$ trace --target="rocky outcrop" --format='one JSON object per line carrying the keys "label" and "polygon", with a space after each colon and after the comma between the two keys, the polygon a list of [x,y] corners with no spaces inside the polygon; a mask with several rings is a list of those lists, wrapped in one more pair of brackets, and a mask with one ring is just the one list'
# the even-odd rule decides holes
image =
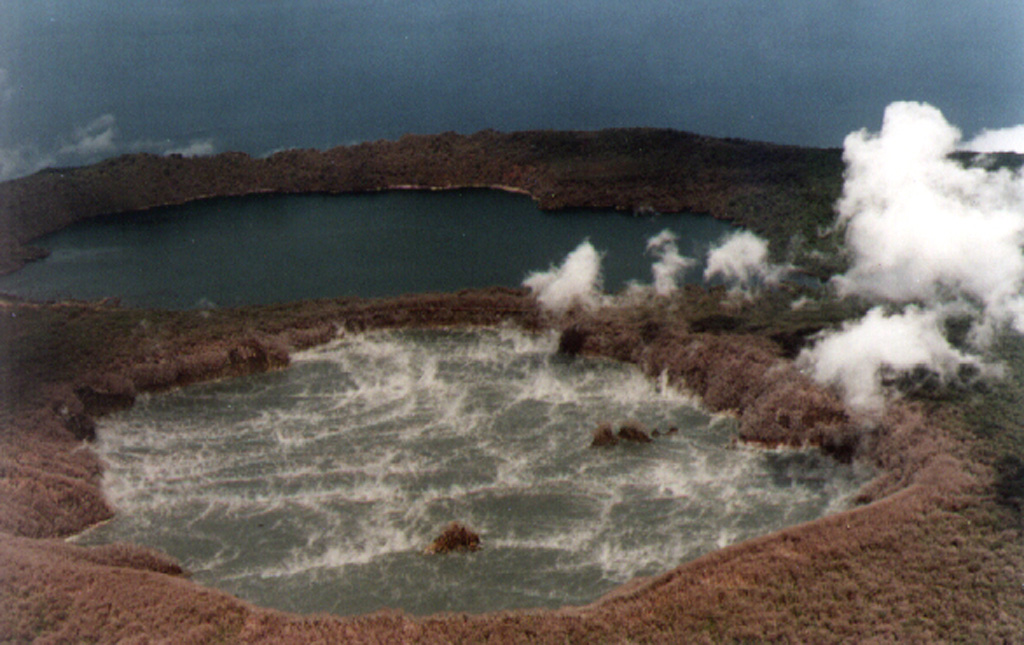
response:
{"label": "rocky outcrop", "polygon": [[638,443],[650,443],[653,441],[645,426],[637,421],[630,420],[624,423],[618,430],[618,438],[624,441]]}
{"label": "rocky outcrop", "polygon": [[475,551],[480,549],[480,538],[479,534],[469,529],[463,524],[456,522],[451,522],[444,530],[423,552],[428,555],[455,552]]}
{"label": "rocky outcrop", "polygon": [[616,434],[611,423],[601,423],[593,432],[590,447],[608,447],[617,445],[621,442],[642,443],[653,443],[653,438],[662,435],[659,431],[648,432],[647,428],[640,422],[633,420],[623,422]]}
{"label": "rocky outcrop", "polygon": [[578,325],[571,325],[562,331],[559,338],[557,353],[568,356],[575,356],[581,352],[587,337]]}
{"label": "rocky outcrop", "polygon": [[617,445],[619,440],[614,433],[611,424],[607,423],[602,423],[594,430],[590,447],[605,447]]}

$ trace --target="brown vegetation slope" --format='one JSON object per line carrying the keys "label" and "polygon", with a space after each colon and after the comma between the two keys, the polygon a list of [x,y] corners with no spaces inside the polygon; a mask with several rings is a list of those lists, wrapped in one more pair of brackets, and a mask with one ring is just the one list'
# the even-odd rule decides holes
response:
{"label": "brown vegetation slope", "polygon": [[486,131],[475,134],[408,135],[397,141],[380,141],[326,150],[288,150],[260,159],[233,152],[198,158],[141,154],[122,156],[85,167],[47,170],[21,179],[0,183],[0,270],[12,271],[33,254],[25,245],[33,239],[79,220],[103,214],[131,212],[206,198],[271,193],[331,193],[376,191],[399,187],[445,188],[493,186],[528,194],[544,209],[581,208],[609,208],[627,211],[702,212],[750,227],[786,247],[793,235],[815,240],[819,223],[831,219],[831,207],[840,191],[842,166],[839,150],[812,149],[707,137],[672,130],[624,129],[592,132],[541,131],[508,133]]}
{"label": "brown vegetation slope", "polygon": [[[5,411],[0,438],[0,625],[0,636],[14,641],[60,641],[293,642],[356,640],[362,642],[531,642],[792,640],[822,642],[872,638],[879,640],[1012,640],[1024,636],[1024,598],[1017,575],[1023,565],[1020,528],[1008,528],[1004,508],[987,500],[990,476],[921,404],[897,406],[870,428],[849,416],[834,396],[815,387],[782,357],[808,321],[773,304],[732,306],[716,294],[690,288],[673,300],[651,300],[554,321],[543,316],[524,291],[499,289],[378,301],[342,300],[205,312],[156,312],[81,304],[3,303],[0,333],[5,350],[3,381]],[[736,413],[744,439],[771,444],[817,444],[841,458],[855,457],[875,464],[882,473],[854,510],[724,549],[654,578],[634,582],[589,606],[559,610],[417,617],[390,611],[361,617],[297,616],[266,610],[189,582],[166,556],[128,545],[82,548],[55,539],[110,515],[98,487],[99,464],[86,442],[95,415],[129,403],[139,391],[283,366],[289,350],[328,340],[338,331],[400,326],[491,325],[503,322],[533,329],[553,326],[575,330],[578,351],[632,361],[696,391],[711,409]]]}

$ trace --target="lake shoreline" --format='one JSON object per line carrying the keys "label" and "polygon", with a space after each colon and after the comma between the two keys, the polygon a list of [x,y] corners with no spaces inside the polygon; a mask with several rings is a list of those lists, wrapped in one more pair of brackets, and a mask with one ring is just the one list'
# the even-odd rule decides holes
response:
{"label": "lake shoreline", "polygon": [[[958,538],[969,526],[954,510],[980,504],[979,470],[963,457],[964,450],[916,404],[896,404],[870,433],[848,414],[835,396],[814,385],[780,356],[782,348],[762,333],[693,331],[693,320],[679,312],[700,309],[712,295],[694,286],[674,300],[652,300],[553,318],[544,315],[526,290],[501,288],[376,300],[322,300],[228,310],[167,312],[125,309],[109,304],[3,302],[7,339],[35,338],[34,329],[58,325],[79,341],[77,355],[64,371],[47,369],[47,360],[63,361],[67,347],[53,337],[31,350],[39,365],[24,374],[3,427],[3,527],[0,531],[0,579],[36,603],[47,597],[73,610],[46,618],[56,631],[33,632],[31,612],[22,601],[0,629],[13,634],[102,634],[109,637],[231,634],[231,639],[302,641],[312,637],[418,639],[430,642],[535,636],[534,640],[699,637],[711,615],[727,634],[750,639],[813,633],[790,628],[783,618],[804,602],[826,611],[829,568],[838,565],[868,576],[864,596],[909,597],[921,580],[903,575],[889,558],[932,561],[957,555],[923,548],[928,540]],[[176,562],[139,546],[80,547],[58,540],[111,515],[99,487],[102,468],[86,442],[96,416],[130,405],[137,394],[287,366],[290,352],[368,329],[467,326],[512,325],[526,330],[573,329],[580,353],[636,363],[650,376],[684,384],[712,411],[728,411],[739,419],[738,439],[766,446],[817,446],[842,459],[861,458],[878,467],[881,475],[862,492],[854,509],[717,551],[655,578],[632,581],[589,606],[551,611],[508,611],[495,614],[418,617],[391,611],[351,618],[292,616],[260,608],[186,581]],[[852,613],[827,622],[832,635],[864,633],[871,626]],[[105,603],[132,618],[115,629],[97,608]],[[808,584],[795,599],[784,600],[792,576]],[[974,597],[964,607],[979,610]],[[80,586],[82,575],[95,582]]]}
{"label": "lake shoreline", "polygon": [[842,170],[841,151],[712,138],[679,131],[638,128],[594,131],[481,132],[474,134],[408,135],[396,141],[379,141],[319,150],[285,150],[261,159],[233,151],[205,157],[160,156],[146,153],[119,156],[84,167],[47,169],[26,177],[0,183],[0,272],[13,272],[38,255],[30,241],[81,220],[101,215],[135,212],[215,198],[270,194],[337,194],[408,190],[447,190],[482,187],[531,196],[541,210],[606,209],[632,213],[701,213],[752,229],[784,246],[794,234],[816,237],[805,222],[789,228],[791,210],[805,211],[810,216],[828,218],[841,186]]}
{"label": "lake shoreline", "polygon": [[669,228],[680,237],[682,252],[696,260],[679,279],[691,281],[701,279],[707,249],[738,229],[720,220],[690,213],[628,216],[610,210],[543,212],[526,196],[488,188],[422,190],[417,188],[343,195],[266,195],[214,199],[139,213],[107,215],[80,222],[34,242],[52,251],[50,257],[0,279],[0,292],[38,300],[98,299],[117,295],[125,306],[162,309],[226,307],[338,296],[380,297],[498,286],[518,287],[526,277],[557,260],[587,240],[601,251],[602,287],[612,293],[634,282],[648,282],[654,260],[644,248],[648,240]]}

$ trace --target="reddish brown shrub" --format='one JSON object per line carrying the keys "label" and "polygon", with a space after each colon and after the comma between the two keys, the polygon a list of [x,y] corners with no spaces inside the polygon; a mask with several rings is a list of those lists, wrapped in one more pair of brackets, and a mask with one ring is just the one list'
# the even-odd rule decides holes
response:
{"label": "reddish brown shrub", "polygon": [[137,545],[117,542],[117,543],[84,548],[78,547],[78,555],[82,560],[106,566],[123,567],[172,575],[181,575],[186,572],[177,561],[172,557],[153,549]]}
{"label": "reddish brown shrub", "polygon": [[425,550],[425,554],[434,554],[447,553],[455,551],[477,551],[480,547],[480,536],[463,525],[457,522],[451,522],[444,530]]}

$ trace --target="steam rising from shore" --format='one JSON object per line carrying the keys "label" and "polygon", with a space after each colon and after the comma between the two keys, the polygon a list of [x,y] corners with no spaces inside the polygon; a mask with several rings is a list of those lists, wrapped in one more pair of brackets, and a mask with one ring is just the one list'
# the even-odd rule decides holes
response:
{"label": "steam rising from shore", "polygon": [[560,266],[551,268],[547,271],[531,273],[522,284],[534,291],[538,300],[545,309],[560,314],[575,306],[591,307],[598,302],[602,290],[601,255],[588,240],[584,240],[577,248],[568,255]]}
{"label": "steam rising from shore", "polygon": [[[560,315],[577,306],[587,308],[598,304],[602,296],[601,253],[587,239],[563,260],[562,265],[550,267],[547,271],[532,272],[522,284],[531,289],[545,310]],[[704,280],[720,278],[730,285],[734,293],[750,294],[761,286],[778,284],[790,267],[769,263],[768,242],[751,232],[743,231],[728,236],[708,252]],[[667,228],[647,240],[645,251],[656,259],[652,264],[653,285],[631,284],[630,291],[635,294],[652,291],[658,296],[668,296],[676,292],[687,270],[698,264],[696,260],[679,254],[677,235]]]}
{"label": "steam rising from shore", "polygon": [[[1024,334],[1024,254],[1024,178],[1019,170],[989,170],[964,165],[948,156],[957,150],[961,132],[946,121],[940,111],[926,103],[900,102],[887,107],[880,133],[854,132],[845,139],[846,182],[837,209],[851,263],[849,271],[833,280],[840,296],[856,296],[879,304],[862,319],[824,337],[799,360],[819,381],[839,386],[851,404],[863,410],[879,410],[884,400],[882,385],[885,372],[926,368],[943,379],[957,378],[965,366],[986,369],[981,356],[996,330],[1007,326]],[[953,347],[944,328],[953,315],[969,318],[970,330],[964,347]]]}
{"label": "steam rising from shore", "polygon": [[673,293],[678,287],[678,283],[686,271],[695,264],[695,260],[680,255],[677,244],[678,236],[670,230],[666,229],[648,240],[646,248],[647,252],[653,255],[657,260],[652,266],[654,281],[653,287],[657,295],[667,295]]}
{"label": "steam rising from shore", "polygon": [[872,308],[861,320],[846,323],[839,331],[823,337],[801,360],[811,364],[816,379],[822,382],[839,385],[849,406],[860,411],[878,411],[884,404],[883,387],[886,380],[898,373],[909,372],[921,366],[926,366],[946,377],[954,375],[966,366],[977,368],[973,372],[989,370],[977,357],[963,353],[950,345],[943,332],[943,311],[909,306],[904,311],[890,315],[881,307]]}
{"label": "steam rising from shore", "polygon": [[971,140],[961,145],[961,149],[981,153],[1012,152],[1024,154],[1024,124],[1012,127],[994,130],[984,129]]}
{"label": "steam rising from shore", "polygon": [[789,268],[769,262],[769,249],[768,242],[749,231],[740,231],[725,237],[720,244],[709,251],[704,276],[706,282],[721,277],[733,291],[747,294],[763,285],[777,285]]}

